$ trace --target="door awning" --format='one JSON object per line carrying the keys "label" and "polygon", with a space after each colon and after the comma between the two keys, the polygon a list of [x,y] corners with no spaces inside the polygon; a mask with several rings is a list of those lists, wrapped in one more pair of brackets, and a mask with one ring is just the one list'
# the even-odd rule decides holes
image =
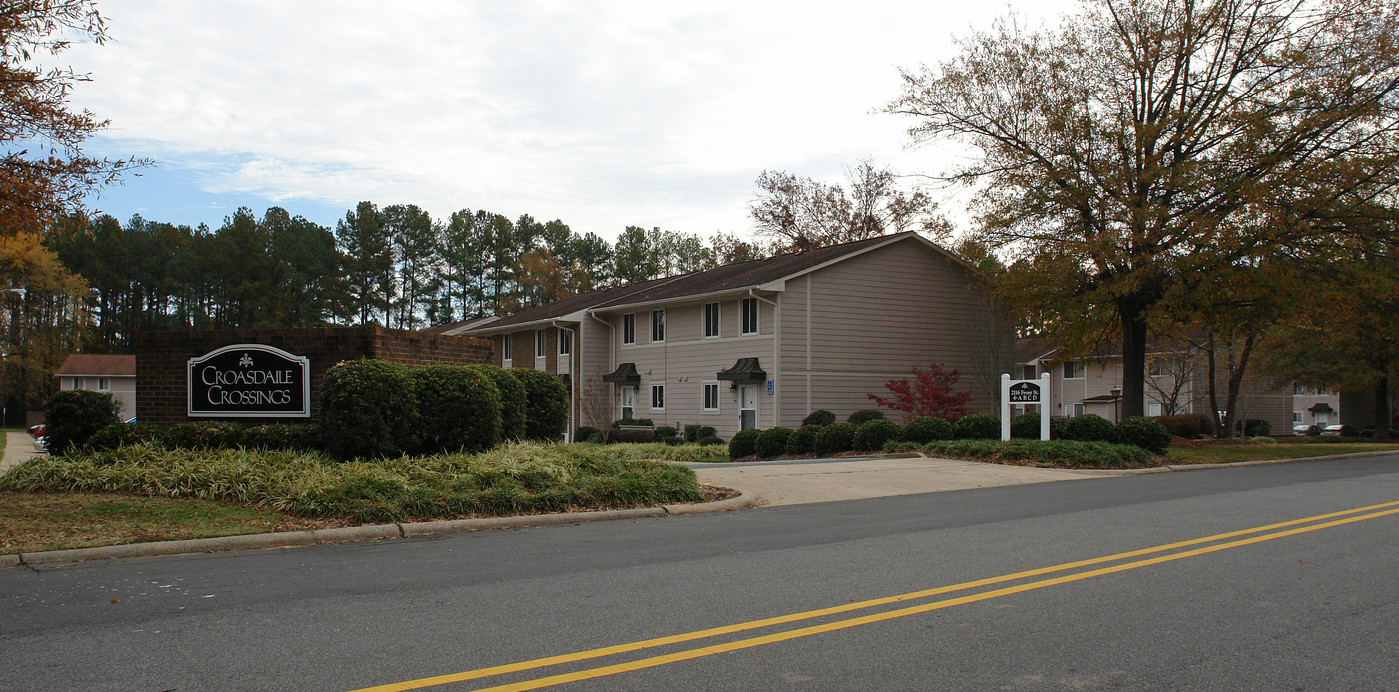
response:
{"label": "door awning", "polygon": [[634,363],[628,362],[626,363],[621,363],[614,372],[603,376],[603,381],[608,382],[624,384],[639,384],[640,380],[640,376]]}
{"label": "door awning", "polygon": [[716,375],[717,379],[728,381],[759,381],[767,379],[765,371],[760,366],[757,358],[741,358],[730,368],[719,371]]}
{"label": "door awning", "polygon": [[1333,411],[1332,407],[1328,403],[1322,402],[1314,405],[1307,410],[1313,413],[1329,413]]}

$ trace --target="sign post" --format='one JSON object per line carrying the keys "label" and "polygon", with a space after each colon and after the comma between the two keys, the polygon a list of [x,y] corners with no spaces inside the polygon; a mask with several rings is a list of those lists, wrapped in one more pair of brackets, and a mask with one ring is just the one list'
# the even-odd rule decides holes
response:
{"label": "sign post", "polygon": [[1008,441],[1011,437],[1011,404],[1036,404],[1040,414],[1041,441],[1050,439],[1050,418],[1048,406],[1051,400],[1050,393],[1051,376],[1047,373],[1043,373],[1038,380],[1011,380],[1009,373],[1001,375],[1001,440]]}

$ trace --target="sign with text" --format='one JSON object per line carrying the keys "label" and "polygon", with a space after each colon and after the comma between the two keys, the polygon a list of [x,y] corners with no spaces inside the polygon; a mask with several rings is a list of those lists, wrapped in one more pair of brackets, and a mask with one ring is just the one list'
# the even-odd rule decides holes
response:
{"label": "sign with text", "polygon": [[1009,401],[1013,403],[1037,403],[1041,402],[1041,388],[1039,384],[1033,381],[1024,380],[1012,384],[1009,389]]}
{"label": "sign with text", "polygon": [[255,344],[238,344],[224,347],[188,361],[188,416],[196,417],[309,417],[310,387],[309,358],[294,355],[273,347]]}

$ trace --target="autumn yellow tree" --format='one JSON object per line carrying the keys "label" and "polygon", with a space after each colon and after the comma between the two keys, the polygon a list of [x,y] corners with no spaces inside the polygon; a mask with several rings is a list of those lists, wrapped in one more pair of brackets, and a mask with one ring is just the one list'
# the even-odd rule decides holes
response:
{"label": "autumn yellow tree", "polygon": [[39,409],[56,386],[52,374],[68,354],[78,349],[89,323],[85,306],[88,284],[79,276],[67,270],[52,251],[46,248],[37,232],[0,236],[0,284],[11,287],[24,287],[25,293],[0,293],[0,354],[4,357],[0,378],[1,395],[7,411],[20,412]]}
{"label": "autumn yellow tree", "polygon": [[[1399,34],[1393,3],[1366,0],[1085,0],[1055,28],[1027,29],[1013,16],[961,41],[959,55],[935,66],[903,71],[903,90],[886,111],[913,119],[909,133],[915,145],[951,140],[976,151],[944,176],[975,187],[976,237],[1008,260],[1001,296],[1017,305],[1026,322],[1061,337],[1069,348],[1086,351],[1096,341],[1120,341],[1124,360],[1123,413],[1142,415],[1148,328],[1166,298],[1225,268],[1303,239],[1326,245],[1341,231],[1319,222],[1329,205],[1312,193],[1325,189],[1340,197],[1351,187],[1399,180],[1399,157],[1391,137],[1399,122]],[[1347,171],[1331,180],[1321,178],[1325,171]],[[1264,219],[1287,219],[1287,223],[1255,223]]]}

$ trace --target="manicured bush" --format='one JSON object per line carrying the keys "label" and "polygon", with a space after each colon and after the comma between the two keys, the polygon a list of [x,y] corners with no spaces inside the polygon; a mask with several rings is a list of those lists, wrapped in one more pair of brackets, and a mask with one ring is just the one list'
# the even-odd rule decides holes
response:
{"label": "manicured bush", "polygon": [[543,371],[519,368],[510,371],[522,384],[525,394],[525,422],[524,439],[543,441],[560,441],[568,423],[569,413],[568,391],[559,376]]}
{"label": "manicured bush", "polygon": [[877,409],[864,409],[855,411],[848,417],[847,422],[857,426],[872,420],[881,420],[886,418],[883,412]]}
{"label": "manicured bush", "polygon": [[836,417],[834,413],[828,410],[820,409],[809,413],[802,421],[802,426],[815,425],[823,426],[832,424],[836,422]]}
{"label": "manicured bush", "polygon": [[819,454],[834,454],[849,451],[853,448],[854,437],[857,426],[849,423],[835,423],[825,426],[818,432],[815,440],[814,451]]}
{"label": "manicured bush", "polygon": [[1158,416],[1153,418],[1163,424],[1171,435],[1192,439],[1200,437],[1209,427],[1206,417],[1199,414],[1180,414],[1168,416]]}
{"label": "manicured bush", "polygon": [[749,429],[738,432],[729,442],[729,450],[731,458],[735,459],[754,455],[756,452],[756,442],[763,431],[756,429]]}
{"label": "manicured bush", "polygon": [[1116,429],[1112,422],[1095,414],[1083,414],[1069,419],[1066,425],[1064,438],[1071,440],[1091,442],[1095,441],[1116,442]]}
{"label": "manicured bush", "polygon": [[941,418],[925,416],[915,418],[905,425],[901,433],[900,439],[908,442],[925,444],[938,440],[953,439],[953,424]]}
{"label": "manicured bush", "polygon": [[110,394],[84,390],[64,390],[55,393],[49,400],[45,409],[47,425],[46,441],[48,453],[61,456],[70,450],[87,444],[91,438],[104,428],[117,422],[121,404],[115,401]]}
{"label": "manicured bush", "polygon": [[815,448],[815,440],[818,433],[825,426],[811,425],[806,425],[792,431],[791,435],[787,438],[786,455],[803,455],[812,453]]}
{"label": "manicured bush", "polygon": [[644,418],[622,418],[612,422],[609,427],[614,428],[618,428],[622,426],[654,426],[652,419]]}
{"label": "manicured bush", "polygon": [[702,439],[708,437],[717,437],[717,430],[712,426],[701,426],[697,434],[697,439]]}
{"label": "manicured bush", "polygon": [[892,421],[881,419],[874,419],[858,425],[852,443],[853,449],[861,451],[877,451],[882,450],[886,442],[899,439],[900,427]]}
{"label": "manicured bush", "polygon": [[1271,424],[1266,420],[1249,418],[1242,421],[1237,421],[1235,425],[1236,432],[1242,432],[1245,437],[1254,437],[1269,436],[1271,433]]}
{"label": "manicured bush", "polygon": [[322,443],[319,426],[312,423],[299,423],[295,424],[279,423],[243,427],[240,432],[238,446],[249,449],[309,451],[320,450]]}
{"label": "manicured bush", "polygon": [[657,438],[673,437],[678,436],[678,432],[676,428],[672,426],[656,426],[655,431]]}
{"label": "manicured bush", "polygon": [[696,442],[699,438],[699,430],[701,426],[698,424],[685,424],[683,433],[684,439],[688,442]]}
{"label": "manicured bush", "polygon": [[792,429],[778,426],[764,430],[758,437],[755,446],[755,453],[761,458],[772,458],[785,454],[788,439],[792,433]]}
{"label": "manicured bush", "polygon": [[[1041,439],[1041,420],[1039,412],[1027,412],[1012,419],[1011,424],[1011,438],[1032,439]],[[1053,437],[1051,429],[1051,438]]]}
{"label": "manicured bush", "polygon": [[982,439],[999,440],[1001,434],[999,418],[990,414],[979,413],[961,417],[953,426],[955,439]]}
{"label": "manicured bush", "polygon": [[597,428],[589,426],[581,426],[575,429],[573,439],[575,442],[582,441],[586,441],[595,436],[600,436],[600,432]]}
{"label": "manicured bush", "polygon": [[327,453],[342,459],[391,457],[401,455],[414,448],[413,437],[416,408],[409,369],[406,365],[382,360],[360,359],[339,362],[327,371],[321,386],[321,425]]}
{"label": "manicured bush", "polygon": [[1127,417],[1117,424],[1117,435],[1120,443],[1133,445],[1157,454],[1164,454],[1171,442],[1172,436],[1166,426],[1160,422],[1149,418],[1139,417]]}
{"label": "manicured bush", "polygon": [[935,456],[975,459],[1007,463],[1034,463],[1073,467],[1100,468],[1116,468],[1145,465],[1150,459],[1149,452],[1138,447],[1101,442],[1088,442],[1052,439],[1048,441],[1013,439],[1007,442],[988,440],[959,440],[938,442],[928,446],[925,451]]}
{"label": "manicured bush", "polygon": [[611,431],[609,441],[616,443],[644,443],[653,442],[657,440],[654,428],[628,429],[622,429],[618,428]]}
{"label": "manicured bush", "polygon": [[703,437],[697,440],[697,444],[703,446],[720,445],[725,444],[723,440],[716,436],[706,436],[708,437]]}
{"label": "manicured bush", "polygon": [[479,369],[455,365],[434,365],[413,370],[410,375],[417,409],[415,440],[417,444],[415,451],[429,453],[460,451],[473,452],[483,451],[494,447],[501,439],[501,411],[500,394],[493,381]]}
{"label": "manicured bush", "polygon": [[514,370],[509,370],[489,365],[471,365],[466,367],[476,370],[490,379],[497,389],[499,395],[501,410],[501,428],[500,437],[501,441],[515,441],[525,439],[527,422],[527,396],[525,388],[520,379],[513,374]]}

